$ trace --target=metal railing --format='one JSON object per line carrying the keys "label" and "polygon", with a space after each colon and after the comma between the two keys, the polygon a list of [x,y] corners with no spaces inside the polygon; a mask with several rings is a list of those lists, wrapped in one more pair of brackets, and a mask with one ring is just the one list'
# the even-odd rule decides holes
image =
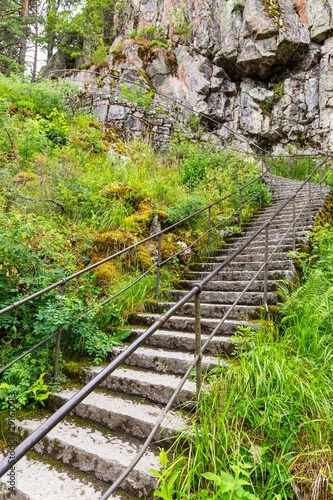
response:
{"label": "metal railing", "polygon": [[[311,221],[313,199],[318,188],[322,197],[322,185],[325,181],[327,169],[327,160],[326,158],[313,169],[302,184],[265,223],[238,248],[199,283],[195,284],[190,291],[161,317],[95,377],[19,445],[15,451],[16,462],[23,456],[82,401],[119,366],[190,300],[194,298],[195,310],[195,356],[162,414],[151,431],[141,450],[124,472],[102,497],[103,500],[109,497],[133,469],[148,447],[160,427],[164,417],[172,406],[194,367],[196,371],[197,396],[200,396],[202,385],[202,356],[210,342],[260,274],[264,272],[263,302],[266,307],[268,302],[268,264],[287,236],[292,234],[293,249],[296,248],[296,223],[307,210],[307,218]],[[173,225],[118,252],[84,269],[62,279],[53,284],[0,310],[0,316],[58,288],[63,297],[68,283],[106,263],[134,250],[152,240],[157,240],[157,260],[151,267],[129,285],[102,302],[99,307],[108,303],[136,284],[151,272],[156,271],[155,297],[159,298],[160,286],[160,269],[173,259],[183,253],[184,249],[163,260],[161,250],[163,236],[168,232],[190,221],[196,217],[206,214],[206,230],[189,247],[193,247],[206,238],[207,244],[207,257],[211,254],[212,241],[221,227],[226,227],[228,223],[237,221],[240,226],[243,221],[243,212],[246,206],[252,202],[256,195],[247,199],[244,195],[248,187],[255,183],[259,182],[259,207],[261,207],[264,180],[269,171],[274,172],[274,157],[258,146],[218,121],[204,114],[200,113],[168,96],[155,91],[155,93],[184,108],[220,126],[227,128],[234,136],[260,151],[260,157],[268,167],[259,176],[230,194],[205,207]],[[201,293],[206,284],[210,281],[261,235],[264,235],[264,261],[253,277],[231,306],[203,344],[201,337]],[[269,248],[269,228],[272,222],[289,204],[293,215],[292,222],[282,238],[270,253]],[[57,378],[63,328],[60,328],[43,340],[23,353],[0,370],[0,375],[22,358],[56,337],[54,377]],[[237,197],[238,208],[222,222],[214,223],[212,213],[213,209],[232,197]],[[303,190],[308,185],[308,198],[296,216],[296,195]],[[11,465],[6,456],[0,464],[0,477],[10,469]],[[112,76],[115,79],[132,84],[133,80],[127,80],[123,77]],[[319,184],[315,187],[311,185],[315,175],[319,176]],[[80,319],[91,311],[88,311],[75,320],[71,324]]]}
{"label": "metal railing", "polygon": [[[193,369],[196,369],[196,380],[197,394],[199,398],[202,388],[202,371],[201,360],[208,345],[257,278],[262,272],[264,276],[263,304],[267,306],[268,282],[268,265],[287,237],[291,236],[294,248],[296,248],[296,224],[304,218],[304,224],[311,222],[312,218],[312,209],[316,198],[322,199],[324,193],[322,186],[325,181],[327,164],[327,158],[325,158],[290,196],[284,200],[275,212],[229,256],[201,281],[193,286],[180,300],[163,315],[96,376],[22,442],[15,450],[15,457],[17,462],[22,457],[82,401],[103,381],[162,326],[190,300],[194,298],[195,310],[195,353],[194,358],[180,382],[178,386],[136,457],[121,475],[105,493],[101,498],[105,500],[118,488],[121,483],[133,469],[145,452],[159,429],[166,414],[173,404]],[[206,285],[235,259],[239,255],[262,235],[264,241],[260,240],[265,249],[263,262],[252,278],[227,311],[206,340],[202,344],[201,331],[201,293]],[[292,221],[271,251],[269,230],[271,225],[275,220],[287,207],[292,214]],[[12,465],[7,456],[0,464],[0,477],[8,471]],[[66,279],[58,282],[47,289],[66,285]],[[304,192],[306,199],[298,202],[297,195]],[[320,178],[320,182],[316,185],[311,182],[317,174]],[[96,264],[87,269],[91,270],[99,264]],[[73,279],[77,275],[72,275],[67,279]],[[25,300],[33,300],[32,296]],[[142,241],[149,241],[152,237]],[[206,207],[201,212],[210,208]]]}
{"label": "metal railing", "polygon": [[[264,184],[264,178],[267,172],[262,172],[259,176],[245,184],[236,190],[190,215],[178,222],[132,245],[125,248],[110,256],[68,276],[28,296],[5,307],[0,310],[0,316],[20,307],[58,288],[60,292],[61,297],[65,296],[66,285],[73,280],[96,269],[106,263],[114,260],[126,254],[130,253],[149,242],[157,239],[157,255],[156,262],[149,269],[142,273],[139,277],[119,291],[98,304],[98,307],[103,307],[137,284],[148,275],[156,270],[155,294],[155,298],[158,299],[160,291],[161,268],[186,251],[193,248],[205,239],[207,240],[207,255],[210,256],[213,234],[222,227],[226,227],[233,222],[238,222],[240,225],[243,219],[242,214],[245,208],[257,198],[257,194],[249,197],[246,196],[246,190],[258,182],[259,200],[259,208],[261,207]],[[184,250],[183,248],[165,259],[162,258],[162,244],[163,236],[203,215],[205,213],[207,220],[206,224],[207,229]],[[14,364],[56,337],[56,343],[54,367],[54,378],[58,378],[61,337],[65,324],[63,327],[57,330],[23,353],[4,366],[0,370],[0,376]],[[227,201],[236,198],[237,208],[227,218],[220,222],[213,224],[212,210]],[[75,322],[86,316],[93,311],[89,310],[65,326],[68,328]]]}

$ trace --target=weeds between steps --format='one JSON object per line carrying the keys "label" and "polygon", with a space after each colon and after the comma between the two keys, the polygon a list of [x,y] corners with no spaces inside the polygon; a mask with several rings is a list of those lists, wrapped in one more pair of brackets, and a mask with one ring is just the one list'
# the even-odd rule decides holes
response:
{"label": "weeds between steps", "polygon": [[166,499],[189,499],[202,500],[210,498],[225,500],[242,498],[275,499],[333,499],[333,456],[332,452],[333,434],[333,327],[333,272],[331,264],[333,257],[333,227],[327,225],[318,229],[313,237],[312,267],[308,261],[302,260],[303,274],[300,286],[291,291],[283,288],[284,302],[281,306],[282,321],[277,325],[267,323],[258,331],[245,331],[237,343],[237,360],[227,368],[222,367],[211,373],[209,390],[205,391],[194,415],[190,429],[181,435],[169,454],[170,461],[163,455],[164,469],[160,478],[160,488],[154,495]]}

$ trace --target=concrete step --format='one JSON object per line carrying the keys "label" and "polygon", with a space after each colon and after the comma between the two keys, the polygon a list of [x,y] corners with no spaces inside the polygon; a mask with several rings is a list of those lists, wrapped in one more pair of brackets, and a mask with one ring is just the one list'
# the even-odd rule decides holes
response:
{"label": "concrete step", "polygon": [[[240,270],[247,271],[258,271],[263,264],[263,261],[258,261],[246,262],[238,261],[236,262],[232,261],[223,268],[224,271],[236,271]],[[283,260],[279,261],[268,261],[268,269],[272,271],[277,270],[294,270],[295,266],[291,260]],[[199,263],[191,264],[189,267],[190,270],[209,273],[215,270],[220,265],[215,262],[206,262],[204,263]]]}
{"label": "concrete step", "polygon": [[[238,304],[233,308],[228,317],[230,319],[238,319],[247,320],[260,319],[261,306],[242,305]],[[216,318],[221,319],[231,308],[231,304],[211,304],[201,303],[201,316],[205,318]],[[180,315],[194,317],[195,312],[194,303],[186,303],[178,310]],[[159,302],[154,305],[154,311],[161,314],[171,308],[176,303],[168,302]]]}
{"label": "concrete step", "polygon": [[[213,253],[207,260],[211,260],[214,261],[218,259],[222,260],[231,254],[241,246],[237,241],[234,243],[226,243],[223,249],[217,253]],[[274,244],[271,240],[268,248],[270,252],[278,253],[284,255],[283,259],[287,257],[288,252],[292,251],[293,247],[293,241],[291,237],[288,241],[283,243],[276,248],[277,244]],[[252,241],[240,255],[239,257],[243,255],[264,255],[264,249],[263,245],[259,245]]]}
{"label": "concrete step", "polygon": [[[169,400],[180,382],[181,377],[168,373],[160,373],[150,370],[136,369],[128,366],[124,366],[118,368],[108,377],[101,383],[101,387],[122,393],[141,397],[157,403],[166,404]],[[189,401],[192,401],[195,396],[195,384],[191,381],[187,381],[176,400],[176,404],[183,404]],[[85,369],[85,384],[93,378],[105,367],[93,366]]]}
{"label": "concrete step", "polygon": [[[248,262],[259,261],[263,262],[265,258],[265,253],[263,253],[263,248],[261,247],[260,251],[255,251],[246,249],[244,253],[243,252],[239,255],[234,258],[234,262]],[[229,249],[228,253],[226,252],[219,256],[208,257],[207,261],[212,262],[221,263],[227,259],[228,257],[232,253]],[[269,256],[272,262],[276,261],[280,261],[287,258],[287,252],[276,252]]]}
{"label": "concrete step", "polygon": [[[210,291],[204,290],[200,295],[200,300],[202,304],[233,304],[240,295],[241,293],[230,291],[226,292],[214,291]],[[262,303],[262,296],[255,292],[246,292],[240,300],[239,303],[241,305],[249,305],[260,306]],[[166,294],[169,300],[167,301],[177,302],[184,297],[187,292],[180,290],[168,290]],[[277,295],[273,293],[268,293],[268,304],[277,304]],[[194,298],[192,298],[190,303],[194,302]]]}
{"label": "concrete step", "polygon": [[[150,338],[147,343],[148,345],[166,349],[186,351],[193,353],[195,352],[195,333],[165,330],[157,330]],[[234,349],[234,345],[228,336],[223,336],[219,335],[214,337],[208,345],[205,351],[208,354],[216,355],[217,354],[224,354],[231,355]],[[135,339],[141,335],[146,331],[144,328],[133,328],[132,330],[131,339]],[[202,345],[206,340],[209,335],[202,335]]]}
{"label": "concrete step", "polygon": [[[289,226],[286,228],[269,228],[268,235],[269,239],[274,240],[281,240],[288,236],[292,237],[292,231]],[[253,229],[245,230],[237,237],[237,241],[241,241],[243,243],[254,234],[258,230],[255,228]],[[305,229],[302,227],[296,227],[295,233],[297,238],[306,236],[310,233],[310,229]],[[254,241],[261,244],[265,241],[266,236],[265,235],[265,230],[262,230],[256,237]],[[289,228],[289,232],[287,232]]]}
{"label": "concrete step", "polygon": [[[250,281],[256,273],[256,271],[241,270],[225,271],[221,271],[214,277],[212,281],[237,281],[246,280]],[[268,270],[268,280],[275,281],[286,280],[291,281],[295,281],[295,271],[291,270]],[[199,282],[207,276],[207,272],[201,271],[191,271],[193,272],[188,272],[185,276]],[[261,271],[256,279],[264,280],[264,271]]]}
{"label": "concrete step", "polygon": [[[248,281],[223,281],[211,280],[204,288],[204,290],[211,291],[236,292],[240,292],[244,290],[248,283]],[[193,288],[197,282],[193,280],[180,280],[176,285],[181,289],[188,290]],[[250,286],[249,291],[258,293],[259,292],[263,292],[263,281],[257,280]],[[269,281],[268,286],[269,291],[276,291],[278,284],[283,284],[283,280],[275,282]]]}
{"label": "concrete step", "polygon": [[[281,210],[277,216],[275,214],[279,207],[275,204],[265,208],[259,212],[257,212],[249,222],[245,223],[245,225],[250,225],[259,221],[264,221],[273,217],[275,222],[278,221],[293,221],[293,208],[289,206]],[[295,209],[295,216],[297,217],[299,216],[298,220],[305,221],[308,219],[309,210],[304,210],[304,208],[296,204]],[[316,208],[312,208],[311,212],[314,216],[317,212]]]}
{"label": "concrete step", "polygon": [[[292,236],[292,225],[288,223],[284,226],[271,224],[269,227],[269,238],[276,236],[281,239],[288,231]],[[295,232],[296,236],[307,234],[310,234],[312,226],[309,225],[305,226],[301,226],[295,225]],[[258,227],[254,226],[253,228],[252,226],[248,228],[243,230],[239,239],[245,239],[251,236],[258,230],[260,226]],[[256,241],[265,240],[265,230],[264,228],[256,239]]]}
{"label": "concrete step", "polygon": [[[163,329],[172,330],[191,332],[195,332],[195,320],[193,317],[187,316],[174,315],[163,327]],[[239,327],[243,327],[252,326],[252,323],[244,320],[231,320],[229,319],[224,322],[219,331],[220,335],[228,336],[233,334],[237,331]],[[137,323],[141,325],[151,326],[156,320],[160,318],[160,314],[152,313],[141,313],[136,315]],[[219,319],[201,317],[201,329],[203,334],[210,334],[219,323]]]}
{"label": "concrete step", "polygon": [[[44,456],[49,456],[56,460],[60,461],[88,474],[95,478],[107,483],[113,483],[125,469],[141,448],[141,442],[133,438],[129,438],[118,433],[117,434],[90,426],[84,421],[65,419],[52,430],[33,449]],[[160,465],[157,458],[158,450],[151,447],[145,454],[132,473],[126,478],[122,484],[123,489],[133,495],[149,497],[156,487],[157,482],[155,477],[148,471],[151,469],[160,470]],[[44,419],[27,419],[17,422],[17,430],[27,436],[41,425]]]}
{"label": "concrete step", "polygon": [[[157,404],[149,403],[136,396],[120,396],[119,394],[106,390],[99,389],[92,393],[70,413],[73,416],[77,416],[103,426],[113,431],[120,431],[136,438],[146,438],[149,434],[163,411],[163,406]],[[177,413],[171,411],[166,418],[160,431],[155,437],[155,441],[163,439],[169,439],[186,426],[185,420]],[[53,408],[58,408],[72,398],[80,388],[76,388],[66,389],[52,395],[52,399],[50,403]]]}
{"label": "concrete step", "polygon": [[[74,468],[69,468],[60,463],[49,459],[46,463],[42,458],[35,453],[24,457],[17,462],[15,466],[15,482],[16,492],[9,491],[6,475],[0,479],[0,498],[3,500],[46,500],[65,500],[69,499],[74,500],[98,500],[104,492],[108,489],[109,485],[100,481],[96,480],[82,472],[78,473]],[[123,493],[110,495],[110,500],[135,500],[133,497]],[[0,455],[1,461],[4,455]]]}
{"label": "concrete step", "polygon": [[[161,373],[170,373],[176,375],[183,375],[191,364],[194,358],[194,354],[182,351],[166,350],[158,348],[148,347],[140,347],[126,360],[126,364],[150,370],[155,370]],[[205,356],[202,361],[202,365],[205,370],[218,366],[219,362],[217,358],[212,356]],[[114,354],[116,355],[121,353],[126,347],[126,346],[114,348]],[[224,361],[220,361],[220,364],[226,363]]]}

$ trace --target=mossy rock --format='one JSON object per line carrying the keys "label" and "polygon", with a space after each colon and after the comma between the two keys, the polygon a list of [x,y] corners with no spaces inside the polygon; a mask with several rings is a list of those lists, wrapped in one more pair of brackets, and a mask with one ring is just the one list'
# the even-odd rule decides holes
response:
{"label": "mossy rock", "polygon": [[97,281],[98,285],[103,286],[113,283],[114,283],[118,280],[120,276],[120,272],[117,266],[114,262],[107,262],[95,268],[95,273],[97,276]]}
{"label": "mossy rock", "polygon": [[126,221],[130,224],[130,226],[135,233],[145,237],[149,235],[150,227],[154,217],[157,215],[159,219],[159,221],[164,222],[167,220],[168,216],[166,212],[159,210],[154,209],[149,201],[143,199],[138,205],[135,213],[127,217]]}
{"label": "mossy rock", "polygon": [[40,179],[38,175],[32,172],[19,172],[15,177],[14,179],[17,184],[28,186],[34,185],[39,183]]}
{"label": "mossy rock", "polygon": [[145,271],[149,269],[153,264],[153,261],[151,255],[149,251],[146,247],[141,246],[138,250],[136,256],[136,258],[140,268],[141,269]]}
{"label": "mossy rock", "polygon": [[80,363],[73,361],[68,361],[64,363],[63,368],[63,372],[69,380],[79,382],[81,383],[84,382],[85,376],[85,372],[83,367]]}
{"label": "mossy rock", "polygon": [[161,248],[162,258],[163,260],[167,259],[181,250],[177,242],[178,238],[175,234],[171,233],[169,233],[162,238]]}
{"label": "mossy rock", "polygon": [[118,182],[114,182],[106,186],[101,190],[99,191],[99,195],[103,196],[104,197],[112,199],[114,198],[118,199],[122,198],[126,200],[133,197],[134,193],[133,189],[129,186],[123,183]]}
{"label": "mossy rock", "polygon": [[127,231],[107,231],[109,232],[100,233],[94,236],[93,242],[95,250],[95,254],[102,255],[111,255],[129,246],[133,245],[136,241],[135,236],[131,233]]}

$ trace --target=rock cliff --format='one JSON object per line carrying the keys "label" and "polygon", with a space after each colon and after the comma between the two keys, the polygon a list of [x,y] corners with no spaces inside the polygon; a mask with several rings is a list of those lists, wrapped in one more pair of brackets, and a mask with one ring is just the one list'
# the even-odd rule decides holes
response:
{"label": "rock cliff", "polygon": [[[298,149],[307,148],[333,151],[333,0],[132,0],[122,4],[121,9],[115,17],[114,22],[119,34],[111,47],[107,66],[100,71],[104,74],[102,89],[107,89],[107,74],[123,75],[133,80],[138,77],[153,89],[160,91],[213,118],[218,122],[210,125],[226,140],[230,137],[230,129],[244,135],[259,144],[274,151],[285,149],[292,144]],[[122,106],[110,108],[105,99],[98,103],[101,119],[107,122],[122,119],[120,115],[125,113],[127,121],[129,111]],[[93,83],[90,76],[88,84]]]}

